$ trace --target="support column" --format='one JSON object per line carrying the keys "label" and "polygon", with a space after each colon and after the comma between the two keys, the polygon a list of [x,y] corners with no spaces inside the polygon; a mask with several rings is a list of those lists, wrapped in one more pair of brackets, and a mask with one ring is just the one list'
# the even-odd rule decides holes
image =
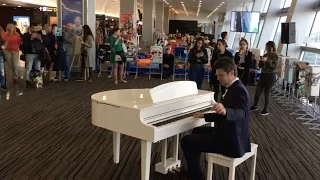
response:
{"label": "support column", "polygon": [[[84,0],[84,24],[88,25],[90,28],[93,34],[94,38],[96,37],[96,30],[95,32],[96,26],[96,17],[95,13],[96,5],[95,1],[89,0]],[[91,58],[92,69],[95,70],[96,64],[96,59],[95,61],[96,56],[92,57],[94,58]],[[96,47],[94,46],[93,45],[94,53]]]}
{"label": "support column", "polygon": [[136,28],[137,20],[138,20],[137,13],[138,15],[137,10],[138,12],[137,7],[137,0],[120,0],[120,15],[123,14],[132,14],[133,16],[132,15],[133,21],[133,28]]}
{"label": "support column", "polygon": [[[292,0],[292,3],[290,8],[289,8],[287,17],[286,22],[295,22],[296,24],[296,43],[294,44],[289,44],[288,49],[288,56],[296,58],[299,58],[301,53],[301,46],[304,46],[306,43],[306,37],[309,37],[314,19],[316,15],[316,10],[314,10],[314,7],[320,2],[317,0]],[[278,47],[278,52],[282,52],[280,53],[284,55],[286,54],[286,44],[282,44],[280,40]],[[274,42],[277,43],[279,42]]]}
{"label": "support column", "polygon": [[279,21],[280,20],[279,13],[282,8],[281,6],[282,6],[285,0],[271,0],[270,5],[268,11],[266,15],[265,21],[262,30],[260,40],[258,44],[258,48],[263,49],[265,48],[265,44],[269,41],[273,41]]}
{"label": "support column", "polygon": [[164,2],[156,2],[156,20],[155,29],[160,31],[161,32],[165,29],[163,28],[164,20]]}
{"label": "support column", "polygon": [[148,47],[152,45],[153,45],[153,37],[154,29],[155,21],[154,23],[155,18],[154,13],[154,6],[155,0],[144,0],[143,7],[143,18],[142,35],[142,41],[146,41],[147,48]]}
{"label": "support column", "polygon": [[169,7],[165,7],[164,10],[164,14],[163,25],[163,29],[166,34],[169,34]]}

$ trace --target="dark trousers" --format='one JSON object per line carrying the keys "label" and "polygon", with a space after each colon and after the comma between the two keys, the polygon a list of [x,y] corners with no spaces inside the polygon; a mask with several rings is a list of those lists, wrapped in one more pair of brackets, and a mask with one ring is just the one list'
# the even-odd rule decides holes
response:
{"label": "dark trousers", "polygon": [[203,82],[205,73],[205,70],[202,64],[193,64],[191,69],[190,70],[190,77],[191,81],[192,81],[196,82],[198,89],[201,89],[202,87]]}
{"label": "dark trousers", "polygon": [[269,104],[270,92],[276,81],[276,74],[274,73],[261,73],[259,81],[256,89],[254,101],[254,106],[257,106],[261,95],[263,90],[264,90],[265,99],[265,103],[264,110],[267,110]]}
{"label": "dark trousers", "polygon": [[200,157],[202,152],[216,152],[216,145],[214,142],[215,137],[214,134],[214,128],[212,127],[199,127],[194,129],[191,135],[184,136],[181,140],[181,145],[183,153],[187,161],[188,168],[188,172],[193,180],[205,180],[205,177],[201,168],[200,163]]}
{"label": "dark trousers", "polygon": [[99,46],[96,46],[96,53],[95,66],[95,70],[98,71],[100,70],[100,63],[99,54],[100,50]]}
{"label": "dark trousers", "polygon": [[163,67],[163,69],[162,68],[162,65],[163,64],[159,64],[159,68],[161,71],[161,68],[163,70],[163,75],[163,76],[168,77],[172,75],[173,73],[173,67],[170,67],[170,66],[167,68]]}

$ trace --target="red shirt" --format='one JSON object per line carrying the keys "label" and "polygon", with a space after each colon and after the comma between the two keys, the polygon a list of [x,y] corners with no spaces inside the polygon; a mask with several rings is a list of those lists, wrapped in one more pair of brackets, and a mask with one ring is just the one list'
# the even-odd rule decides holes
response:
{"label": "red shirt", "polygon": [[10,51],[19,52],[19,48],[21,43],[21,38],[19,34],[17,33],[12,34],[4,33],[3,34],[3,39],[6,43],[7,44],[5,50]]}

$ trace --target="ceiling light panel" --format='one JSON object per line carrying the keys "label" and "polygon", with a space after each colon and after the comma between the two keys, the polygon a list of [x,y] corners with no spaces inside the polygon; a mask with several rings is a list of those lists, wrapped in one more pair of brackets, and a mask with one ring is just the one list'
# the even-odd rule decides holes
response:
{"label": "ceiling light panel", "polygon": [[213,13],[215,13],[218,9],[219,11],[219,7],[220,9],[224,4],[225,6],[225,2],[221,2],[212,12],[208,15],[206,19],[207,19],[213,15]]}
{"label": "ceiling light panel", "polygon": [[186,15],[188,16],[188,13],[185,7],[184,2],[181,2],[181,4],[184,10]]}
{"label": "ceiling light panel", "polygon": [[197,16],[198,18],[199,14],[202,4],[202,0],[199,0],[198,5]]}

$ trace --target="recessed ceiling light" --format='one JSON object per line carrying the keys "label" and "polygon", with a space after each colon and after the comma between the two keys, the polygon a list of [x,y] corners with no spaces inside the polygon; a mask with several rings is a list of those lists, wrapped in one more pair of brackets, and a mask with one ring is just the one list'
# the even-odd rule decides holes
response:
{"label": "recessed ceiling light", "polygon": [[222,2],[222,4],[225,4],[225,2]]}
{"label": "recessed ceiling light", "polygon": [[7,4],[2,4],[4,6]]}
{"label": "recessed ceiling light", "polygon": [[17,6],[20,7],[22,6]]}

